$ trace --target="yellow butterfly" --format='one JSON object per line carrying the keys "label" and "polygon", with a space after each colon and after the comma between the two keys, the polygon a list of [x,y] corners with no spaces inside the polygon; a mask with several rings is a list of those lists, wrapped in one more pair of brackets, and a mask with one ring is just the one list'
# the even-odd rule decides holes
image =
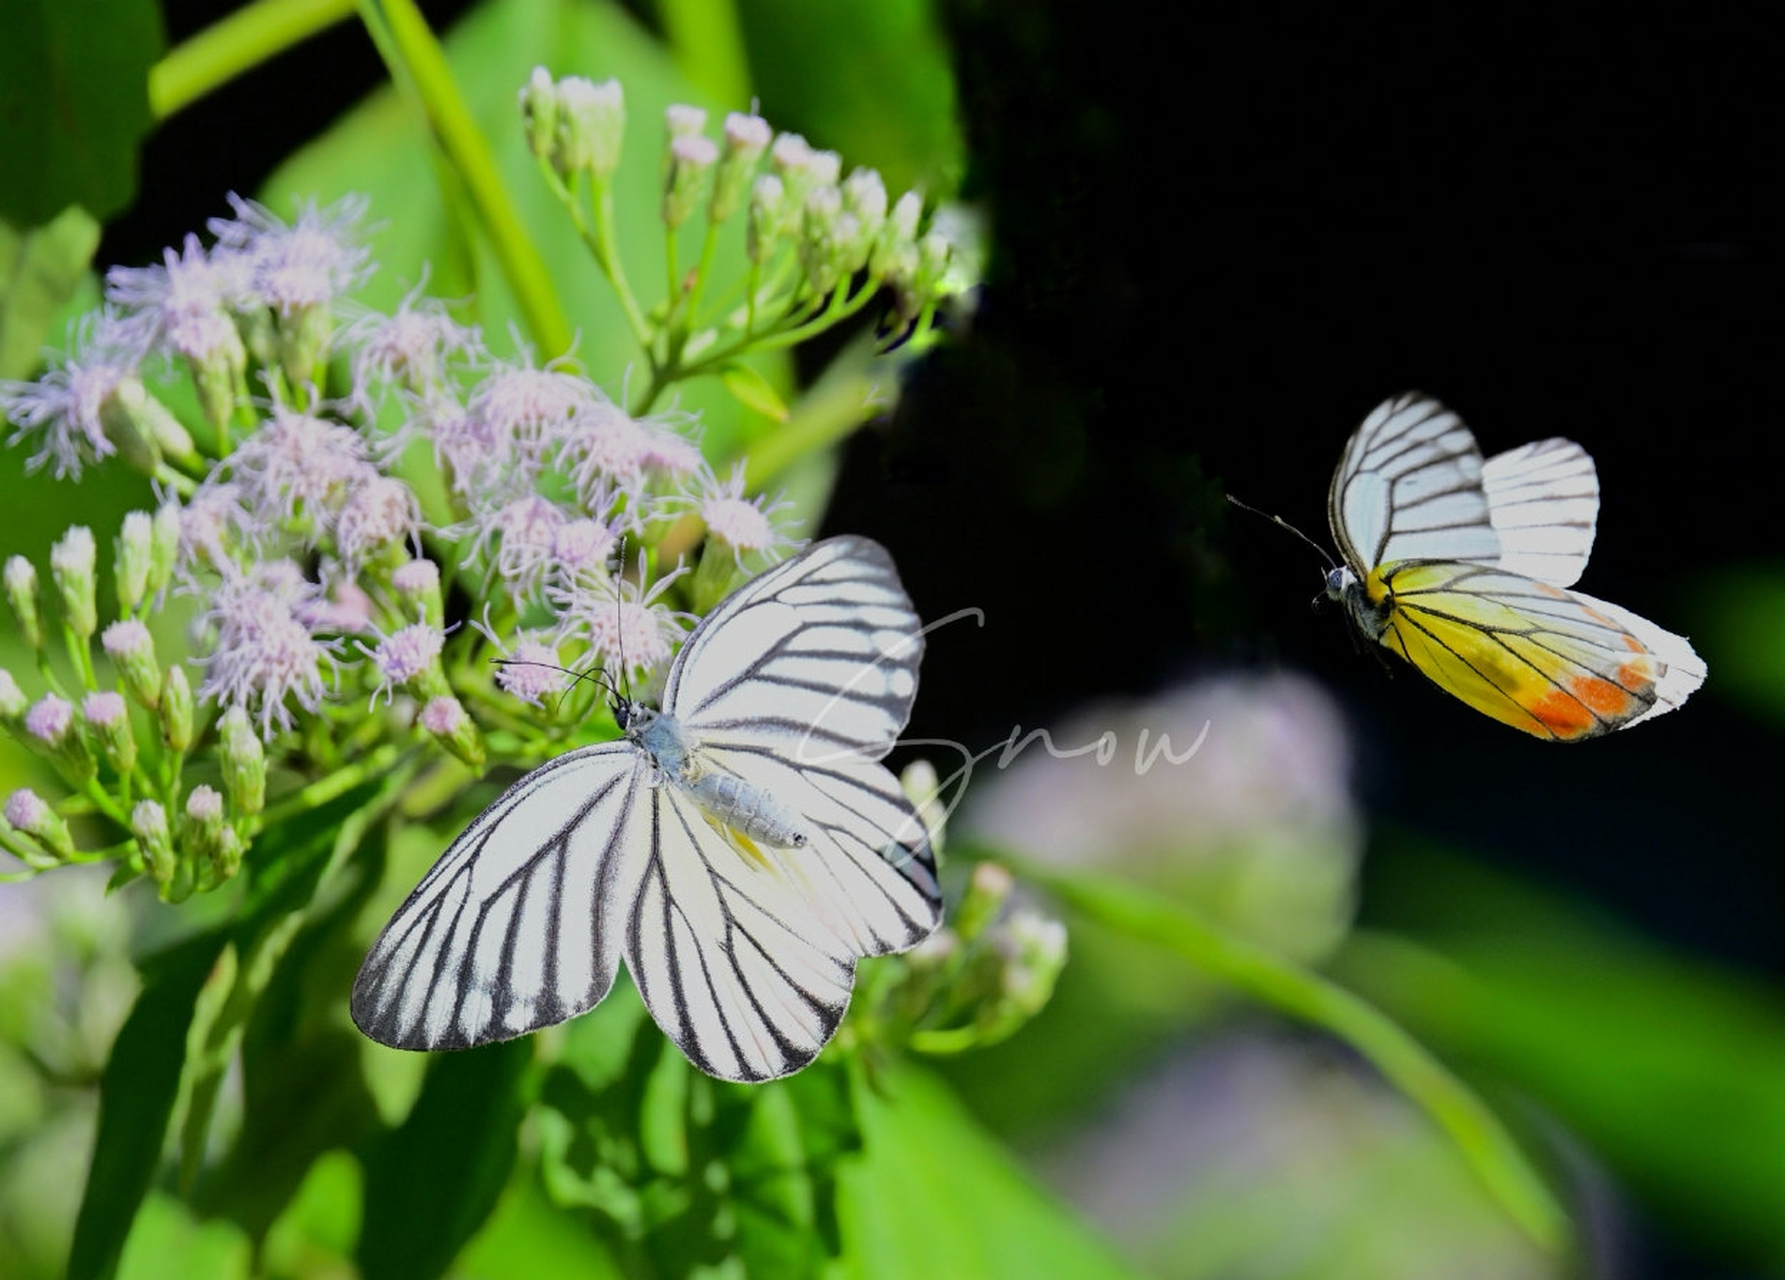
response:
{"label": "yellow butterfly", "polygon": [[1383,402],[1366,417],[1345,448],[1329,492],[1329,522],[1345,563],[1327,574],[1326,595],[1342,603],[1357,631],[1405,658],[1435,684],[1485,714],[1543,739],[1583,741],[1678,707],[1703,681],[1707,668],[1686,640],[1613,604],[1570,590],[1586,565],[1594,537],[1599,486],[1592,459],[1578,444],[1559,438],[1535,442],[1485,460],[1462,420],[1436,401],[1411,391]]}

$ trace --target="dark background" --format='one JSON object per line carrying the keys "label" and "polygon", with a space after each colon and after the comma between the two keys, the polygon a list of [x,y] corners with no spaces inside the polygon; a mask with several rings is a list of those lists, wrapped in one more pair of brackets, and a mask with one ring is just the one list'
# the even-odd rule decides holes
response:
{"label": "dark background", "polygon": [[[985,746],[1100,692],[1146,693],[1179,678],[1240,666],[1310,670],[1343,699],[1362,749],[1359,784],[1369,811],[1600,902],[1667,944],[1774,975],[1783,972],[1777,735],[1720,690],[1714,653],[1708,685],[1681,714],[1576,748],[1536,743],[1355,652],[1337,610],[1310,610],[1321,576],[1313,552],[1264,522],[1224,508],[1223,489],[1286,517],[1325,544],[1324,491],[1346,435],[1380,398],[1417,387],[1458,409],[1490,453],[1551,434],[1574,437],[1597,459],[1603,494],[1597,548],[1581,586],[1689,634],[1708,574],[1781,554],[1776,396],[1780,325],[1778,49],[1758,23],[1633,8],[1611,22],[1551,10],[1468,19],[1451,10],[1184,10],[1164,29],[1157,4],[954,0],[946,6],[971,160],[966,193],[991,215],[990,282],[962,342],[916,369],[895,420],[852,441],[829,523],[885,540],[925,616],[983,607],[987,628],[954,627],[932,641],[914,733]],[[362,31],[348,24],[184,112],[150,140],[139,206],[108,231],[101,262],[143,262],[222,209],[223,191],[246,190],[383,76]],[[1645,1275],[1713,1275],[1658,1236]],[[191,33],[229,5],[172,5],[169,40]],[[463,6],[427,5],[438,26]]]}

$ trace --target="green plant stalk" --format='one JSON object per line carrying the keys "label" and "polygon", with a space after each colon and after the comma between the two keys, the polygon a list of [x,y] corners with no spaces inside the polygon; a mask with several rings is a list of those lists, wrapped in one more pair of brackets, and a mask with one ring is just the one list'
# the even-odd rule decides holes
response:
{"label": "green plant stalk", "polygon": [[735,4],[730,0],[659,0],[657,10],[675,61],[688,80],[712,100],[721,103],[745,103],[752,97],[747,52]]}
{"label": "green plant stalk", "polygon": [[995,857],[1086,915],[1121,934],[1155,943],[1191,962],[1198,969],[1287,1014],[1324,1029],[1356,1048],[1448,1135],[1493,1196],[1534,1241],[1553,1254],[1563,1253],[1571,1244],[1572,1224],[1491,1109],[1395,1022],[1355,994],[1261,946],[1221,932],[1191,912],[1108,877],[1060,873],[997,850]]}
{"label": "green plant stalk", "polygon": [[798,460],[844,439],[872,415],[877,406],[874,400],[876,381],[866,372],[863,363],[852,359],[845,351],[798,402],[789,418],[774,430],[751,443],[744,452],[746,491],[756,492]]}
{"label": "green plant stalk", "polygon": [[151,110],[157,120],[164,120],[239,75],[317,33],[353,15],[355,0],[255,0],[175,47],[150,70],[147,89]]}
{"label": "green plant stalk", "polygon": [[569,351],[573,338],[544,261],[530,239],[498,173],[492,155],[454,81],[440,45],[412,0],[357,0],[361,17],[395,79],[407,85],[421,106],[444,157],[463,184],[521,310],[530,333],[548,359]]}

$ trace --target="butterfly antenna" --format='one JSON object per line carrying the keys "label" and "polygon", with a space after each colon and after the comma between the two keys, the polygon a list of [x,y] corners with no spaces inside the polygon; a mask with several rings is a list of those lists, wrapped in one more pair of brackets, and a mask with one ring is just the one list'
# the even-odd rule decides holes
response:
{"label": "butterfly antenna", "polygon": [[1265,519],[1283,528],[1312,548],[1321,558],[1326,565],[1329,572],[1337,567],[1329,553],[1317,542],[1278,515],[1271,514],[1249,505],[1228,493],[1225,498],[1234,506]]}

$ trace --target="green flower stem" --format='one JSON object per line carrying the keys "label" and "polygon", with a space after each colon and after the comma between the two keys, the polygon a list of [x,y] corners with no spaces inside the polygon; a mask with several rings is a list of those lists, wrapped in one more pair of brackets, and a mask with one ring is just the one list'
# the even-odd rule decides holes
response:
{"label": "green flower stem", "polygon": [[318,779],[265,809],[255,820],[252,829],[256,833],[282,823],[322,805],[353,789],[372,776],[392,771],[406,752],[414,749],[387,742],[362,758]]}
{"label": "green flower stem", "polygon": [[157,120],[164,120],[244,72],[353,14],[354,0],[255,0],[178,45],[150,70],[147,85],[150,108]]}
{"label": "green flower stem", "polygon": [[524,227],[497,170],[494,160],[453,78],[437,40],[412,0],[357,0],[361,17],[398,85],[406,87],[420,106],[445,158],[464,185],[532,335],[548,359],[570,350],[572,334],[552,285],[551,274]]}
{"label": "green flower stem", "polygon": [[1357,995],[1261,946],[1221,932],[1187,910],[1111,878],[1054,871],[998,851],[998,859],[1096,921],[1127,936],[1148,940],[1186,959],[1201,970],[1283,1012],[1331,1032],[1364,1055],[1449,1136],[1493,1196],[1534,1241],[1554,1254],[1568,1248],[1572,1228],[1565,1214],[1505,1129],[1486,1105],[1401,1027]]}
{"label": "green flower stem", "polygon": [[611,184],[605,181],[597,181],[593,191],[595,243],[598,262],[620,301],[637,342],[649,353],[652,337],[651,329],[626,277],[614,234],[615,218]]}

